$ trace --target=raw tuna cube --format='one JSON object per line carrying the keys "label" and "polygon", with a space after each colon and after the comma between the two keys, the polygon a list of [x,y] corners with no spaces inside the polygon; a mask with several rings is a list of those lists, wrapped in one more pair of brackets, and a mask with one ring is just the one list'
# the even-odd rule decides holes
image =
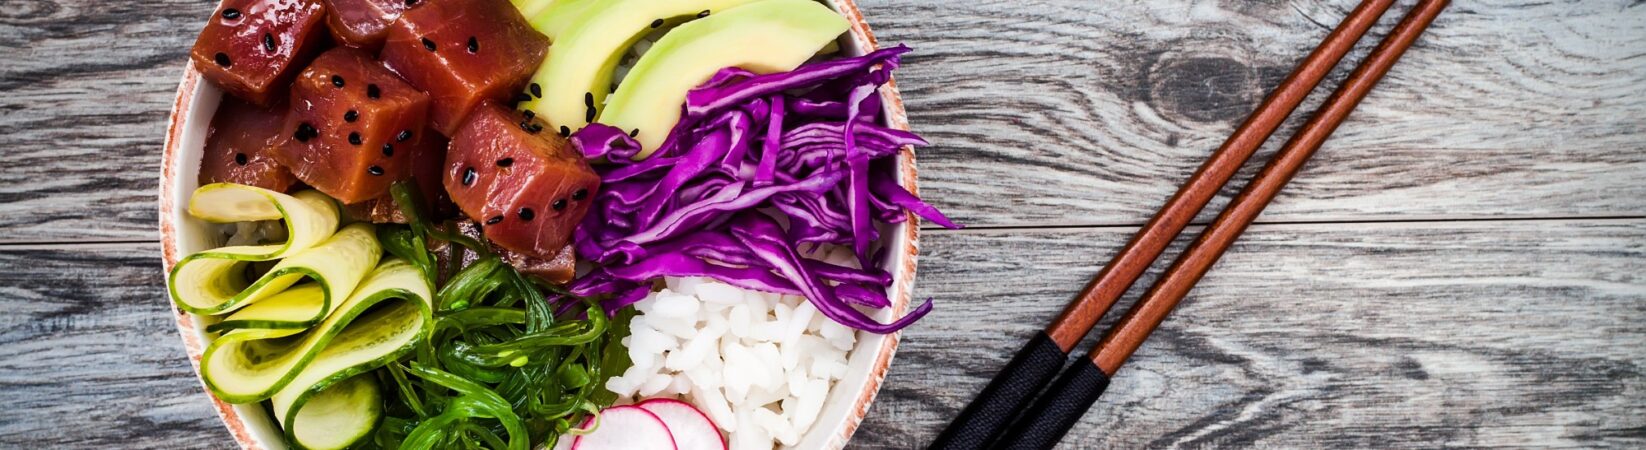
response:
{"label": "raw tuna cube", "polygon": [[[443,186],[441,179],[444,169],[447,140],[430,129],[419,143],[410,146],[410,180],[417,188],[423,203],[418,206],[420,212],[431,222],[438,221],[450,216],[454,210]],[[355,220],[377,223],[408,223],[391,194],[345,207],[343,211]]]}
{"label": "raw tuna cube", "polygon": [[365,48],[376,48],[382,44],[387,34],[388,26],[398,19],[409,3],[404,0],[325,0],[328,10],[327,23],[333,37],[338,41],[346,45]]}
{"label": "raw tuna cube", "polygon": [[[572,245],[565,246],[552,258],[538,258],[511,251],[493,244],[488,244],[489,250],[523,274],[558,284],[563,284],[571,281],[575,275],[575,251]],[[443,241],[437,241],[430,243],[431,251],[440,256],[436,262],[442,265],[456,263],[461,267],[465,267],[479,258],[475,252],[461,250],[462,246],[455,246]],[[473,221],[463,220],[442,225],[448,231],[455,229],[458,233],[479,241],[485,242],[480,226]],[[449,268],[441,266],[441,273],[448,273]]]}
{"label": "raw tuna cube", "polygon": [[432,97],[431,119],[436,129],[450,137],[461,124],[463,119],[484,100],[502,100],[519,91],[543,60],[548,44],[547,38],[531,28],[508,0],[423,0],[404,13],[401,18],[390,26],[387,41],[380,55],[385,64]]}
{"label": "raw tuna cube", "polygon": [[272,155],[274,148],[282,143],[281,129],[287,109],[283,104],[272,108],[259,107],[231,97],[224,97],[212,120],[207,137],[198,178],[200,184],[224,182],[255,186],[281,192],[287,191],[297,181],[290,171],[275,161]]}
{"label": "raw tuna cube", "polygon": [[268,106],[284,98],[285,90],[293,77],[321,47],[325,39],[321,29],[326,7],[317,0],[224,0],[199,36],[191,52],[194,67],[207,79],[237,97],[262,106]]}
{"label": "raw tuna cube", "polygon": [[289,139],[276,153],[276,158],[292,170],[298,179],[347,205],[386,195],[391,182],[407,178],[411,166],[408,148],[418,143],[425,130],[429,98],[383,67],[362,50],[338,47],[323,54],[299,76],[292,89],[291,112],[283,129]]}
{"label": "raw tuna cube", "polygon": [[586,213],[600,183],[599,178],[569,141],[555,133],[543,130],[543,122],[526,118],[519,112],[488,101],[475,111],[453,137],[447,153],[444,184],[454,203],[469,217],[482,223],[484,235],[497,245],[533,257],[553,260],[567,243],[572,232]]}
{"label": "raw tuna cube", "polygon": [[575,277],[575,252],[573,246],[569,244],[560,249],[553,258],[541,258],[530,256],[500,248],[494,245],[493,251],[519,272],[525,275],[539,278],[557,284],[564,284],[569,282]]}

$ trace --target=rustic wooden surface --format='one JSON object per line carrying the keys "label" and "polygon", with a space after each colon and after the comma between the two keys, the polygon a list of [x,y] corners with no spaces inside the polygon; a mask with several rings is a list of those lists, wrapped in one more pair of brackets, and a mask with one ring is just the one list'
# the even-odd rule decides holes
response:
{"label": "rustic wooden surface", "polygon": [[[1492,2],[1454,4],[1116,380],[1104,399],[1064,443],[1067,448],[1206,447],[1646,447],[1646,66],[1646,5],[1638,1]],[[883,43],[904,42],[918,49],[898,73],[914,125],[937,145],[920,152],[925,196],[972,229],[924,234],[918,294],[938,299],[938,311],[908,332],[881,396],[852,444],[862,448],[920,448],[973,395],[1027,334],[1044,324],[1260,98],[1354,4],[1350,1],[1188,2],[861,0]],[[7,0],[0,10],[0,290],[0,448],[221,448],[231,444],[208,405],[175,337],[160,275],[154,197],[164,121],[187,48],[212,4],[204,1]]]}

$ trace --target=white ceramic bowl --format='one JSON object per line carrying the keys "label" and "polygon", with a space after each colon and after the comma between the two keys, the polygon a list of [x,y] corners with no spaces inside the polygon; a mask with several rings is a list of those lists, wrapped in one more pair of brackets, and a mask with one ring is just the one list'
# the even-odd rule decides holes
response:
{"label": "white ceramic bowl", "polygon": [[[191,64],[186,69],[176,95],[165,142],[159,201],[159,226],[162,237],[164,265],[167,272],[182,257],[211,247],[203,222],[187,215],[188,196],[198,187],[197,174],[209,123],[223,92],[203,80]],[[879,389],[897,346],[897,335],[881,335],[859,332],[857,344],[850,356],[848,374],[833,387],[818,420],[795,449],[841,449],[860,424]],[[911,215],[904,223],[881,230],[888,248],[895,248],[886,263],[895,280],[889,292],[893,307],[879,312],[876,318],[884,322],[902,315],[910,305],[918,248],[918,219]],[[278,425],[257,404],[233,405],[212,396],[212,401],[234,440],[244,449],[285,449]],[[841,47],[850,55],[861,55],[877,48],[877,42],[853,0],[825,0],[850,21],[849,36],[842,36]],[[178,331],[197,374],[202,352],[212,337],[204,331],[205,322],[174,308]],[[893,80],[881,90],[886,119],[891,127],[909,129],[904,107]],[[917,194],[915,160],[911,149],[905,148],[898,157],[900,184]]]}

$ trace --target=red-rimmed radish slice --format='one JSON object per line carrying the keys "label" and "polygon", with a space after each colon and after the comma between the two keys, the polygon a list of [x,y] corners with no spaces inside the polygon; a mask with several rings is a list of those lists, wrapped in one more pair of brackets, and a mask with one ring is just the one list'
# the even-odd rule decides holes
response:
{"label": "red-rimmed radish slice", "polygon": [[650,399],[635,405],[648,411],[660,418],[673,434],[677,450],[727,450],[727,444],[715,423],[704,413],[692,405],[681,401],[670,399]]}
{"label": "red-rimmed radish slice", "polygon": [[[573,450],[575,442],[578,436],[569,434],[563,434],[558,437],[555,445],[551,450]],[[578,426],[582,428],[587,426],[591,423],[589,419],[585,419],[583,423]]]}
{"label": "red-rimmed radish slice", "polygon": [[571,448],[575,450],[678,450],[673,436],[669,428],[661,418],[646,409],[633,406],[619,406],[606,409],[600,413],[599,426],[593,433],[577,437]]}

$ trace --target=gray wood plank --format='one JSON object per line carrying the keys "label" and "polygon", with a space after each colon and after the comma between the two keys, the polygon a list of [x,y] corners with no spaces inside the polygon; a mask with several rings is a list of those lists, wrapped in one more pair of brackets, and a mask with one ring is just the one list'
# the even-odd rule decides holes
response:
{"label": "gray wood plank", "polygon": [[0,310],[6,311],[0,325],[0,448],[232,448],[235,444],[216,415],[182,348],[166,298],[158,244],[89,246],[5,247],[0,252]]}
{"label": "gray wood plank", "polygon": [[129,2],[8,0],[0,19],[0,85],[0,135],[5,147],[0,159],[0,235],[0,243],[73,240],[154,239],[161,145],[172,100],[189,47],[216,2],[172,0]]}
{"label": "gray wood plank", "polygon": [[[1066,448],[1125,448],[1174,446],[1427,448],[1434,445],[1639,448],[1646,438],[1646,219],[1585,222],[1541,221],[1377,225],[1258,225],[1229,254],[1119,376],[1103,401],[1074,432]],[[110,446],[126,448],[221,447],[226,439],[180,349],[164,297],[157,247],[150,244],[0,248],[0,308],[8,312],[0,344],[0,447],[83,448]],[[857,448],[920,448],[972,396],[1028,334],[1044,324],[1129,234],[1129,229],[1053,229],[1032,231],[932,233],[924,236],[918,293],[938,300],[936,312],[906,332],[888,381],[852,445]]]}
{"label": "gray wood plank", "polygon": [[[1348,0],[1275,2],[1163,2],[863,0],[863,8],[885,43],[906,42],[918,49],[899,72],[915,126],[937,144],[921,153],[925,194],[954,217],[974,226],[1140,224],[1353,2]],[[1461,217],[1605,216],[1646,215],[1646,101],[1646,56],[1646,9],[1634,2],[1460,2],[1452,7],[1276,203],[1265,221],[1384,220]],[[98,2],[87,0],[18,0],[0,18],[0,125],[6,148],[0,160],[0,243],[153,239],[155,179],[167,112],[188,48],[213,3],[204,1]]]}
{"label": "gray wood plank", "polygon": [[[1486,447],[1641,448],[1646,440],[1646,220],[1477,222],[1361,225],[1259,225],[1246,234],[1119,374],[1098,405],[1064,441],[1065,448],[1222,447],[1291,448],[1430,448],[1438,446]],[[1033,232],[965,232],[924,236],[917,293],[938,299],[936,311],[906,332],[887,382],[854,444],[863,448],[917,448],[929,441],[1026,339],[1047,322],[1129,235],[1115,230],[1048,230]],[[1148,285],[1140,283],[1121,304],[1128,305]]]}
{"label": "gray wood plank", "polygon": [[[954,217],[974,225],[1066,225],[1142,223],[1356,1],[1215,2],[974,1],[866,0],[867,14],[883,43],[907,42],[916,49],[898,72],[914,126],[936,144],[920,152],[923,194]],[[1646,80],[1646,10],[1638,2],[1454,2],[1273,205],[1262,221],[1301,221],[1460,217],[1641,215],[1646,206]],[[1398,17],[1390,13],[1371,36],[1382,36]],[[1358,61],[1375,41],[1368,39],[1346,61]],[[1348,73],[1346,62],[1325,85],[1329,88]],[[1306,112],[1326,96],[1323,87],[1305,105]],[[1272,142],[1256,159],[1265,161],[1280,142]],[[1240,179],[1256,172],[1254,162]]]}

